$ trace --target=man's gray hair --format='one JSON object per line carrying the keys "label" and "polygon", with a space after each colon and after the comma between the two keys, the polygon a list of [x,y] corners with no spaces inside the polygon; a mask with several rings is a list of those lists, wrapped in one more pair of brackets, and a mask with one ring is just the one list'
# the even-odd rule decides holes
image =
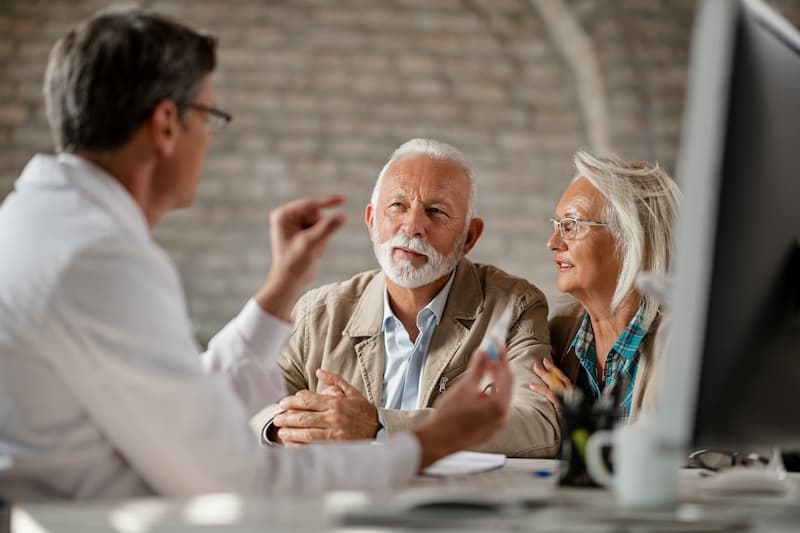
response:
{"label": "man's gray hair", "polygon": [[[607,198],[607,204],[603,214],[615,241],[621,262],[621,267],[610,309],[615,309],[635,287],[637,275],[644,270],[666,275],[669,270],[674,251],[674,229],[680,201],[680,191],[672,178],[655,163],[626,161],[615,155],[599,157],[580,151],[575,154],[574,161],[577,173],[572,182],[584,177]],[[655,299],[645,295],[644,324],[649,325],[659,312],[660,303]]]}
{"label": "man's gray hair", "polygon": [[443,142],[431,139],[415,138],[404,143],[395,150],[380,172],[372,192],[370,203],[376,208],[381,183],[390,166],[403,158],[415,155],[423,155],[440,160],[451,161],[461,166],[469,180],[470,186],[470,193],[466,221],[466,225],[476,216],[477,204],[477,188],[472,172],[463,153],[455,147]]}
{"label": "man's gray hair", "polygon": [[215,40],[168,18],[145,12],[137,8],[113,8],[102,11],[79,25],[57,42],[50,54],[43,87],[47,115],[57,151],[75,152],[81,150],[97,152],[114,150],[125,145],[161,101],[173,101],[181,115],[187,110],[202,87],[202,81],[215,69]]}

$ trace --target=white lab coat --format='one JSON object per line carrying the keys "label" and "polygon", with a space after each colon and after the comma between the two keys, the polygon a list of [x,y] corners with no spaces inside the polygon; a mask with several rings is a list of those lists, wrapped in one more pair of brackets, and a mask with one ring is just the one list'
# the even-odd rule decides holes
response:
{"label": "white lab coat", "polygon": [[247,422],[252,414],[285,395],[285,385],[275,360],[289,332],[289,326],[264,312],[253,300],[211,341],[208,352],[199,356],[193,338],[178,275],[167,255],[152,239],[142,212],[119,182],[94,165],[72,154],[57,157],[38,155],[31,160],[0,210],[0,496],[16,499],[71,498],[118,498],[147,495],[184,496],[213,491],[295,495],[335,488],[381,488],[401,483],[414,475],[419,461],[419,445],[411,435],[404,435],[379,445],[364,442],[299,448],[262,448]]}

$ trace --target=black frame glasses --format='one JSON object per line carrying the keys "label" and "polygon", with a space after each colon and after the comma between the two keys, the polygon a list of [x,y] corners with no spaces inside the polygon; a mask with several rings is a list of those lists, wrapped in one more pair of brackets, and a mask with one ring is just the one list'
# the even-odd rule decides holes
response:
{"label": "black frame glasses", "polygon": [[233,118],[231,114],[223,110],[197,102],[191,102],[188,107],[206,113],[209,118],[209,128],[212,132],[217,133],[224,131]]}
{"label": "black frame glasses", "polygon": [[[549,219],[553,226],[553,231],[558,230],[562,239],[567,240],[576,238],[579,230],[580,226],[597,226],[606,227],[610,224],[603,222],[578,219],[573,217],[565,217],[561,219],[551,218]],[[566,231],[564,224],[568,223]]]}

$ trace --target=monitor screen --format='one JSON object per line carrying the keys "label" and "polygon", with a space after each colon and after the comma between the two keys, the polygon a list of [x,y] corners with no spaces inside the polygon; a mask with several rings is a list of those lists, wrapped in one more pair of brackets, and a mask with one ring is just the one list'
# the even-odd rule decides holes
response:
{"label": "monitor screen", "polygon": [[759,0],[712,0],[701,3],[694,32],[684,125],[677,175],[683,194],[672,288],[670,295],[671,332],[662,400],[668,438],[683,446],[733,448],[754,445],[800,446],[800,412],[795,403],[800,397],[800,34],[792,25]]}

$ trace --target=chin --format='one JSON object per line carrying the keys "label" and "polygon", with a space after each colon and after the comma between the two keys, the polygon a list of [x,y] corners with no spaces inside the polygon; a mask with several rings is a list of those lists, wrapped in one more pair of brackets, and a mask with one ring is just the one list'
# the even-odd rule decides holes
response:
{"label": "chin", "polygon": [[571,294],[574,289],[574,284],[569,281],[560,279],[557,280],[556,286],[559,291],[563,293]]}

